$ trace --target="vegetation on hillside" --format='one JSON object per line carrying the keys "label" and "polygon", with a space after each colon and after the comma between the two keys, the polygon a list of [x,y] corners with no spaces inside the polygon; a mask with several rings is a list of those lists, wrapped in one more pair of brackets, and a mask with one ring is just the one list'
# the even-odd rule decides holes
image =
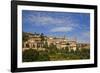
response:
{"label": "vegetation on hillside", "polygon": [[[29,38],[29,36],[33,35],[31,36],[35,35],[39,35],[41,39],[41,43],[43,44],[42,48],[45,48],[45,51],[42,51],[38,50],[38,47],[37,50],[31,48],[22,52],[22,60],[23,62],[27,62],[42,61],[50,61],[65,60],[73,60],[86,59],[90,59],[90,49],[81,48],[81,50],[77,47],[78,48],[74,51],[75,50],[71,49],[68,47],[58,49],[56,46],[56,44],[55,46],[52,42],[52,44],[48,46],[48,43],[44,37],[44,34],[43,33],[39,34],[35,33],[34,34],[28,33],[23,32],[23,42],[27,41]],[[69,45],[69,43],[66,44]]]}
{"label": "vegetation on hillside", "polygon": [[72,50],[68,51],[68,49],[60,49],[58,50],[57,48],[50,46],[53,48],[49,49],[51,48],[47,48],[50,50],[40,51],[32,49],[27,50],[23,51],[23,62],[27,62],[38,61],[51,61],[64,60],[74,60],[85,59],[89,59],[90,57],[90,50],[89,49],[75,50],[77,51]]}

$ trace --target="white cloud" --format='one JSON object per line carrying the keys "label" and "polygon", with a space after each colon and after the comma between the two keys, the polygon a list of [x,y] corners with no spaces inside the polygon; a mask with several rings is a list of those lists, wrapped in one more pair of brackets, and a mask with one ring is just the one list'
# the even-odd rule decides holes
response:
{"label": "white cloud", "polygon": [[48,31],[51,32],[67,32],[72,31],[72,30],[77,28],[78,26],[79,28],[78,20],[76,19],[74,19],[70,16],[61,16],[61,18],[59,17],[55,17],[57,16],[53,17],[47,14],[36,13],[36,14],[31,15],[33,14],[31,14],[26,16],[25,19],[25,21],[26,19],[28,23],[29,22],[32,27],[37,26],[39,26],[48,27]]}
{"label": "white cloud", "polygon": [[29,16],[28,19],[31,23],[37,23],[35,24],[39,26],[40,25],[46,26],[44,25],[53,25],[51,24],[59,26],[60,25],[64,25],[65,23],[65,19],[54,18],[49,16],[38,16],[40,15],[36,16],[32,15],[34,16]]}
{"label": "white cloud", "polygon": [[70,15],[69,17],[64,17],[66,18],[62,17],[64,18],[55,18],[47,15],[43,16],[40,15],[42,14],[37,14],[39,15],[34,16],[36,15],[31,15],[27,16],[26,20],[31,23],[31,25],[41,26],[39,25],[43,26],[47,26],[50,25],[51,26],[64,27],[78,27],[78,24],[76,20],[74,19],[75,20],[71,19]]}
{"label": "white cloud", "polygon": [[50,30],[52,32],[68,32],[73,30],[73,28],[71,27],[57,27]]}

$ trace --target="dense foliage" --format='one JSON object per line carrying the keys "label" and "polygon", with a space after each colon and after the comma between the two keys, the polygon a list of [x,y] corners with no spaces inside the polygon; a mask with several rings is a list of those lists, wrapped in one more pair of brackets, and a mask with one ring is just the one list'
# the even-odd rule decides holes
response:
{"label": "dense foliage", "polygon": [[88,49],[84,49],[84,48],[80,50],[78,48],[76,51],[72,50],[69,51],[66,47],[66,49],[58,49],[54,47],[51,46],[52,48],[49,47],[48,50],[42,51],[35,50],[31,49],[23,51],[23,62],[27,62],[38,61],[50,61],[63,60],[74,60],[85,59],[89,59],[90,57],[90,50]]}
{"label": "dense foliage", "polygon": [[40,52],[36,51],[38,50],[28,49],[30,50],[25,50],[23,53],[23,62],[27,62],[38,61],[48,61],[49,59],[49,57],[47,53],[42,51]]}

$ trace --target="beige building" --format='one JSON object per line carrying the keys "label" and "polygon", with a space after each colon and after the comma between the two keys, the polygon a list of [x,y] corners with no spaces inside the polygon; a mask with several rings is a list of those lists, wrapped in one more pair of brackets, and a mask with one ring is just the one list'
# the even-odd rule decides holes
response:
{"label": "beige building", "polygon": [[75,51],[77,47],[77,42],[73,40],[74,41],[68,41],[69,45],[69,48],[74,50]]}
{"label": "beige building", "polygon": [[[51,44],[56,45],[57,48],[60,49],[65,49],[67,46],[69,50],[73,49],[75,51],[77,47],[77,43],[76,40],[69,40],[63,37],[64,38],[60,38],[50,37],[44,36],[44,41],[42,40],[41,42],[41,38],[40,35],[36,36],[36,35],[32,36],[27,40],[27,41],[23,43],[23,51],[27,49],[33,48],[32,49],[44,50],[47,48],[43,48],[45,42],[46,43],[47,41],[47,45],[50,46]],[[84,47],[88,47],[90,46],[85,46],[81,44],[78,44],[78,45],[80,48],[84,46]],[[85,45],[86,45],[86,44],[85,43]]]}

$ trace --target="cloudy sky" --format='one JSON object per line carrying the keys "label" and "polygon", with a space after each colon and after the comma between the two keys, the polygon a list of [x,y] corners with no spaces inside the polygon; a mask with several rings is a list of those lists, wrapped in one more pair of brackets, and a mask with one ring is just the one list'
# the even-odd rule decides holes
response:
{"label": "cloudy sky", "polygon": [[85,43],[89,43],[90,41],[90,14],[88,13],[80,13],[64,12],[54,12],[40,11],[24,10],[22,12],[22,22],[23,28],[21,29],[25,32],[30,32],[34,33],[35,32],[40,33],[44,33],[44,35],[50,36],[61,37],[65,36],[67,38],[77,38],[77,41],[80,42]]}

